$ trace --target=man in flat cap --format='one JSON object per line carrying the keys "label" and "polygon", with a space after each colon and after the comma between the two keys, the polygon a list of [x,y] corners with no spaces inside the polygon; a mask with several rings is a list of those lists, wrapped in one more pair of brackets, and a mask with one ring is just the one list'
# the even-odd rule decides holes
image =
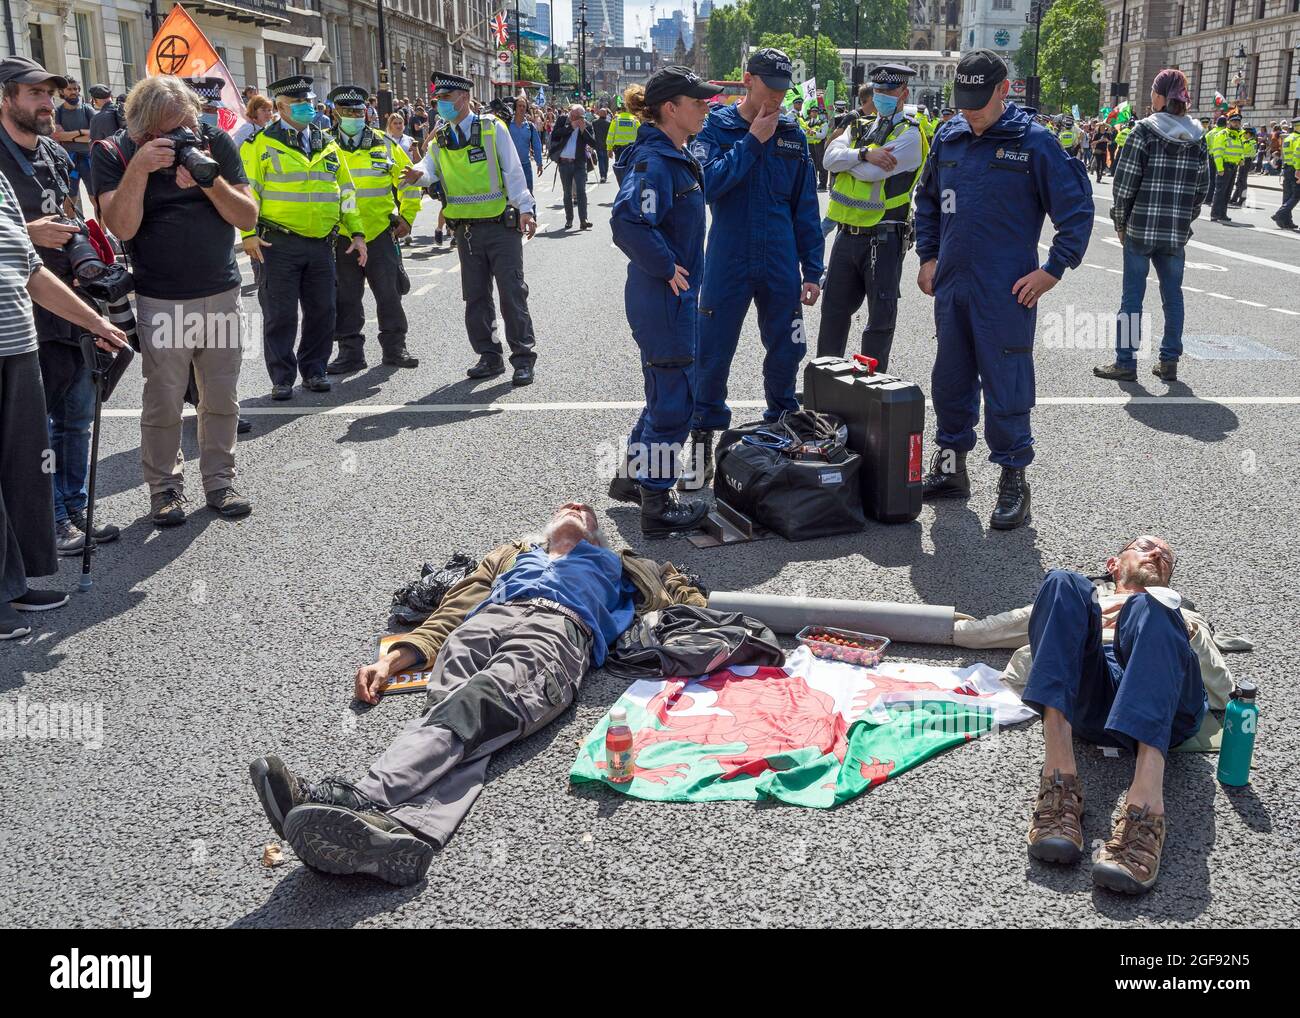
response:
{"label": "man in flat cap", "polygon": [[816,355],[844,357],[850,323],[865,298],[870,312],[862,337],[862,353],[877,360],[880,370],[887,371],[896,322],[903,259],[910,245],[912,222],[911,196],[930,146],[918,120],[902,111],[909,94],[908,82],[916,72],[908,66],[890,63],[878,66],[871,74],[876,118],[859,120],[829,144],[823,162],[834,175],[827,216],[838,225],[838,234],[830,258]]}
{"label": "man in flat cap", "polygon": [[443,126],[435,135],[421,164],[406,171],[405,183],[431,187],[437,181],[445,197],[445,217],[452,229],[460,261],[466,325],[471,346],[480,359],[465,372],[471,379],[485,379],[504,373],[504,352],[493,330],[496,314],[492,291],[494,280],[502,307],[515,387],[533,383],[536,341],[527,302],[528,288],[523,277],[523,236],[532,237],[536,232],[535,207],[517,151],[506,126],[496,116],[475,114],[470,107],[470,79],[444,72],[434,72],[430,85]]}
{"label": "man in flat cap", "polygon": [[[312,123],[316,114],[311,76],[295,75],[275,81],[267,88],[280,117],[240,146],[245,171],[259,204],[258,228],[244,233],[244,248],[252,259],[266,263],[259,292],[264,318],[264,350],[274,400],[292,399],[294,379],[300,372],[305,390],[326,393],[332,388],[325,371],[335,332],[336,312],[335,237],[347,237],[345,253],[364,268],[368,256],[364,227],[356,207],[355,182],[338,146]],[[295,356],[299,302],[303,308],[302,336]]]}
{"label": "man in flat cap", "polygon": [[692,426],[692,460],[679,486],[693,491],[712,481],[714,434],[730,425],[731,411],[726,402],[728,378],[744,321],[752,304],[756,306],[764,354],[765,420],[774,421],[784,412],[798,410],[794,380],[806,350],[802,307],[817,303],[824,266],[824,247],[815,171],[804,132],[781,104],[791,84],[793,64],[782,50],[767,47],[751,54],[742,79],[747,93],[739,103],[715,106],[691,148],[705,175],[705,194],[712,216],[699,301],[700,315],[696,402]]}
{"label": "man in flat cap", "polygon": [[375,299],[379,330],[378,337],[384,365],[413,369],[420,362],[406,349],[407,319],[402,306],[404,271],[397,241],[408,235],[421,206],[421,189],[403,183],[403,172],[412,165],[403,148],[386,134],[365,122],[366,91],[358,86],[345,84],[333,89],[327,96],[333,107],[333,137],[356,185],[357,212],[362,222],[368,257],[363,267],[347,250],[348,242],[341,237],[335,241],[337,305],[335,337],[338,353],[327,369],[330,374],[342,374],[365,369],[363,289],[367,282]]}

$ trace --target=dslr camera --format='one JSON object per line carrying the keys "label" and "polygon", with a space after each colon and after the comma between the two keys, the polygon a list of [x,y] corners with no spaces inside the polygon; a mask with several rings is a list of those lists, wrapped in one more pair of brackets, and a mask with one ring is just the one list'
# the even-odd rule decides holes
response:
{"label": "dslr camera", "polygon": [[105,303],[108,319],[125,332],[133,348],[138,349],[135,320],[129,297],[134,288],[133,277],[123,264],[116,262],[109,263],[102,258],[91,239],[87,224],[80,220],[60,216],[57,221],[77,228],[78,232],[71,237],[63,249],[70,262],[73,274],[80,289],[93,299]]}
{"label": "dslr camera", "polygon": [[206,152],[206,140],[183,125],[162,136],[172,140],[174,144],[176,166],[184,166],[198,185],[204,188],[211,187],[219,175],[220,169],[219,163]]}

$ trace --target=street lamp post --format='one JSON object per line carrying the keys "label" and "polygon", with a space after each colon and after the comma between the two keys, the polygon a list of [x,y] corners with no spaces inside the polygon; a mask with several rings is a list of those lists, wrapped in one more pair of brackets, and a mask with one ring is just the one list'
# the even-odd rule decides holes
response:
{"label": "street lamp post", "polygon": [[521,61],[520,28],[520,20],[518,0],[515,0],[514,8],[515,20],[515,77],[516,83],[522,80]]}
{"label": "street lamp post", "polygon": [[[855,18],[854,41],[854,60],[850,78],[852,87],[857,85],[857,79],[859,34],[860,14],[861,0],[855,0]],[[856,104],[856,96],[854,96],[854,103]]]}
{"label": "street lamp post", "polygon": [[587,23],[586,17],[587,5],[584,0],[579,5],[580,16],[579,25],[579,59],[578,90],[580,98],[585,91],[586,83],[585,46]]}
{"label": "street lamp post", "polygon": [[377,35],[379,62],[377,99],[378,105],[378,112],[382,123],[392,112],[392,96],[389,86],[389,80],[383,0],[377,0]]}
{"label": "street lamp post", "polygon": [[813,12],[814,32],[813,75],[814,82],[816,82],[817,76],[818,45],[819,41],[819,20],[820,2],[815,2],[810,6]]}
{"label": "street lamp post", "polygon": [[1061,100],[1061,110],[1063,114],[1066,109],[1066,91],[1068,87],[1068,82],[1066,78],[1062,77],[1059,81]]}
{"label": "street lamp post", "polygon": [[1235,55],[1239,62],[1237,75],[1238,77],[1238,88],[1234,90],[1234,102],[1241,102],[1246,100],[1246,61],[1248,57],[1243,45],[1239,45],[1237,52]]}

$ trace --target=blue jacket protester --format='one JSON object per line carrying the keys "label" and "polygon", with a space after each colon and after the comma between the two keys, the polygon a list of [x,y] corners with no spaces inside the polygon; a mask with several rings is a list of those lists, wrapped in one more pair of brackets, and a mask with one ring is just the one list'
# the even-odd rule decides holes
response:
{"label": "blue jacket protester", "polygon": [[[697,346],[697,290],[704,271],[705,201],[702,170],[689,151],[678,149],[660,128],[648,124],[641,127],[634,142],[620,153],[614,170],[620,185],[611,216],[614,243],[630,258],[625,291],[626,315],[642,356],[647,404],[628,440],[636,480],[651,490],[667,490],[676,480],[676,453],[688,435],[694,404]],[[688,289],[676,295],[668,285],[679,265],[687,272]]]}
{"label": "blue jacket protester", "polygon": [[1082,262],[1095,218],[1091,187],[1083,162],[1068,155],[1053,135],[1010,102],[1000,119],[977,137],[961,113],[938,131],[915,196],[917,250],[921,263],[937,258],[934,286],[938,347],[931,381],[939,446],[965,452],[973,448],[982,387],[986,412],[985,436],[993,463],[1022,468],[1033,460],[1033,445],[1029,416],[1035,401],[1033,355],[1036,309],[1019,304],[1011,289],[1017,280],[1039,268],[1038,241],[1047,215],[1057,229],[1042,268],[1056,278]]}
{"label": "blue jacket protester", "polygon": [[774,134],[766,143],[758,143],[737,104],[713,108],[691,149],[703,166],[706,193],[712,216],[701,296],[701,336],[695,429],[716,430],[730,425],[730,411],[726,405],[727,381],[742,325],[751,301],[757,305],[760,333],[766,351],[763,368],[768,420],[798,407],[794,394],[796,373],[806,350],[800,299],[801,283],[820,283],[824,268],[824,241],[816,189],[816,173],[804,134],[791,114],[783,111]]}

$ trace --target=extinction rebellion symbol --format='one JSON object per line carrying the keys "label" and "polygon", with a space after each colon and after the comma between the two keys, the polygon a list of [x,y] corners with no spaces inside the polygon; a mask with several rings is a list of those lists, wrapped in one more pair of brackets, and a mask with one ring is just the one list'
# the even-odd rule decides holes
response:
{"label": "extinction rebellion symbol", "polygon": [[169,35],[160,41],[156,49],[155,54],[161,72],[170,75],[178,75],[184,70],[190,54],[188,42],[185,38],[177,35]]}

